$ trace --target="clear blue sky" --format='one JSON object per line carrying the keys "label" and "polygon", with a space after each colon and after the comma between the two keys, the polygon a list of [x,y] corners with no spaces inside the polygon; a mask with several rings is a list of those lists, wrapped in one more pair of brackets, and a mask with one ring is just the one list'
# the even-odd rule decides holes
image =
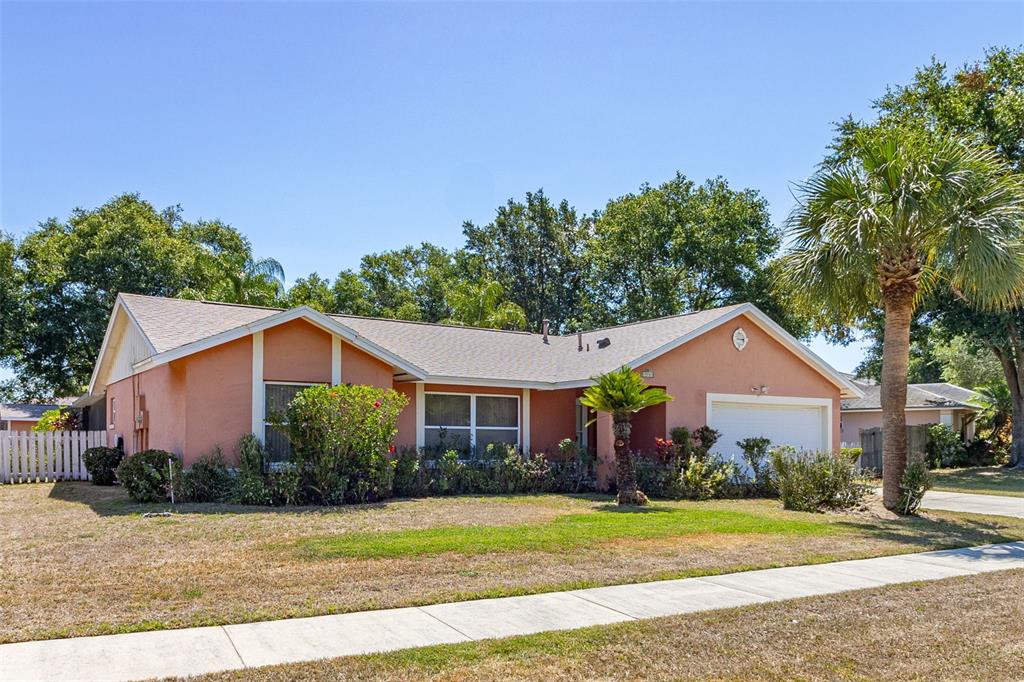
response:
{"label": "clear blue sky", "polygon": [[[280,259],[290,280],[313,271],[332,277],[367,253],[426,240],[448,246],[460,244],[462,220],[487,221],[503,200],[540,187],[586,212],[602,207],[607,199],[671,177],[677,169],[697,180],[723,174],[734,186],[760,189],[780,222],[791,208],[790,183],[805,178],[823,155],[834,122],[850,112],[861,117],[887,84],[905,83],[933,54],[952,65],[980,58],[986,46],[1024,42],[1024,5],[1019,3],[779,4],[554,4],[117,3],[2,3],[2,160],[0,228],[21,235],[49,216],[64,218],[75,206],[94,207],[119,192],[137,191],[159,207],[180,202],[187,218],[221,218],[248,234],[258,255]],[[812,347],[842,370],[858,363],[860,348],[835,349],[817,341]]]}

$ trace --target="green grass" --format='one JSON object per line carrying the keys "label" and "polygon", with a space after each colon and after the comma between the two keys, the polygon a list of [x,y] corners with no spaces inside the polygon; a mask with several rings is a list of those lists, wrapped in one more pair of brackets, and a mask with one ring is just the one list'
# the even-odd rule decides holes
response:
{"label": "green grass", "polygon": [[1001,467],[975,467],[958,469],[939,469],[932,472],[935,490],[1020,497],[1024,497],[1024,469],[1009,469]]}
{"label": "green grass", "polygon": [[648,508],[627,510],[607,509],[594,512],[565,515],[547,523],[504,526],[453,526],[397,531],[353,533],[302,539],[295,544],[304,557],[316,559],[346,557],[366,559],[403,557],[453,553],[468,555],[522,551],[562,552],[598,542],[625,539],[651,539],[710,534],[745,534],[826,535],[842,531],[825,516],[815,519],[760,515],[731,510],[653,506]]}

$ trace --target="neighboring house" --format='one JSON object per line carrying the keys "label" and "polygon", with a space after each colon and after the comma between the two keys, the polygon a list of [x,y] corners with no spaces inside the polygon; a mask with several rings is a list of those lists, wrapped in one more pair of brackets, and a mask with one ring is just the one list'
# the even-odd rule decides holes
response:
{"label": "neighboring house", "polygon": [[229,458],[239,437],[251,432],[264,439],[274,459],[287,458],[287,443],[267,423],[267,414],[282,410],[295,393],[310,384],[358,383],[393,388],[407,396],[409,405],[400,416],[396,446],[429,447],[455,442],[483,448],[489,443],[511,443],[527,451],[554,451],[561,439],[572,438],[597,452],[602,481],[611,477],[614,457],[610,416],[600,414],[594,425],[577,400],[594,375],[626,365],[637,369],[651,385],[664,387],[676,400],[637,413],[631,442],[636,449],[650,449],[675,426],[698,427],[707,423],[723,432],[718,450],[726,456],[739,455],[736,440],[755,435],[807,449],[836,449],[840,444],[839,400],[860,397],[862,391],[806,348],[753,305],[744,304],[563,336],[325,314],[304,306],[287,310],[122,294],[116,302],[88,389],[78,406],[104,404],[111,444],[121,440],[127,452],[159,447],[182,455],[186,465],[219,446]]}
{"label": "neighboring house", "polygon": [[70,399],[60,399],[57,403],[51,404],[21,403],[0,404],[0,430],[25,431],[32,430],[45,412],[70,404]]}
{"label": "neighboring house", "polygon": [[[962,434],[965,440],[973,438],[976,418],[981,409],[975,402],[978,397],[977,393],[968,389],[948,383],[926,383],[922,384],[907,384],[906,425],[945,424]],[[841,438],[844,447],[860,447],[860,430],[882,427],[880,387],[877,383],[847,377],[865,394],[861,398],[844,400],[842,404],[842,423]]]}

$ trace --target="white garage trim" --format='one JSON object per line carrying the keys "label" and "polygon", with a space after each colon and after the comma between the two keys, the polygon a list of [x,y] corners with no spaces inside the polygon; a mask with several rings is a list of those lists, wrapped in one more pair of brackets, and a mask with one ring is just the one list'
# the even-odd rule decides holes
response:
{"label": "white garage trim", "polygon": [[713,403],[722,403],[743,404],[755,406],[760,405],[789,406],[816,406],[821,408],[822,414],[822,437],[821,450],[826,451],[832,451],[832,422],[833,400],[828,398],[816,398],[783,396],[709,393],[706,397],[706,422],[710,425],[713,420]]}

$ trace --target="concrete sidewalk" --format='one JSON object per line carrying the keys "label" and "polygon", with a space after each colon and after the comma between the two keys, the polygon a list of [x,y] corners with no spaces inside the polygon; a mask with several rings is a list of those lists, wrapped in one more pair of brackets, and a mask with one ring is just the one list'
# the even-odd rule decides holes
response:
{"label": "concrete sidewalk", "polygon": [[0,646],[0,680],[135,680],[156,677],[197,675],[217,671],[318,659],[575,628],[739,606],[895,584],[1024,567],[1024,542],[805,566],[752,571],[710,577],[664,581],[524,596],[256,623],[9,644]]}
{"label": "concrete sidewalk", "polygon": [[926,493],[922,504],[923,508],[930,509],[1024,518],[1024,497],[1017,497],[983,494],[978,494],[931,490]]}

